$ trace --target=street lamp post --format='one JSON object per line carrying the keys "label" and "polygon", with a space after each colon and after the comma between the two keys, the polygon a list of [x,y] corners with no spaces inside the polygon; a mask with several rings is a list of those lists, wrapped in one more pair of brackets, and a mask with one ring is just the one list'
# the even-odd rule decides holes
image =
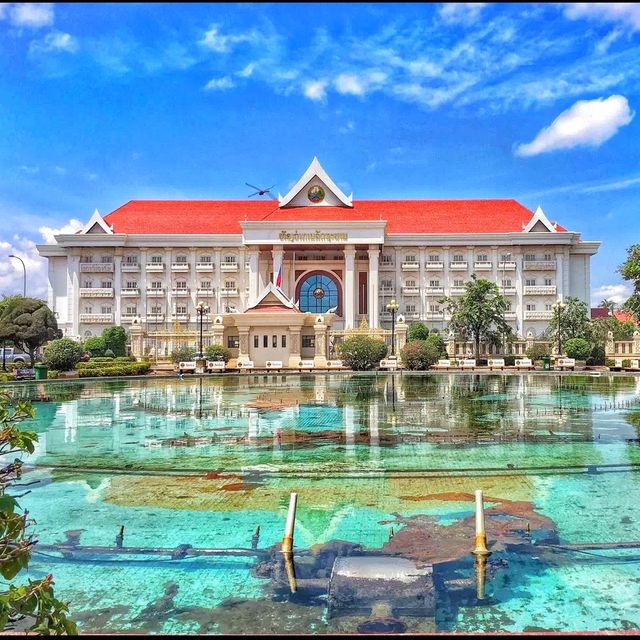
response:
{"label": "street lamp post", "polygon": [[203,318],[204,314],[208,311],[208,309],[205,303],[201,301],[196,306],[196,310],[199,317],[199,350],[197,358],[202,360],[204,356],[203,351]]}
{"label": "street lamp post", "polygon": [[23,269],[23,297],[26,297],[26,267],[24,262],[22,258],[13,254],[12,254],[8,257],[17,259],[21,262]]}
{"label": "street lamp post", "polygon": [[392,356],[395,356],[395,315],[399,307],[395,299],[392,299],[385,307],[387,311],[391,312],[392,322],[392,334],[391,338],[392,344]]}
{"label": "street lamp post", "polygon": [[567,305],[559,299],[557,302],[553,304],[553,308],[557,315],[557,327],[558,349],[558,357],[560,357],[562,348],[561,333],[561,329],[562,311]]}

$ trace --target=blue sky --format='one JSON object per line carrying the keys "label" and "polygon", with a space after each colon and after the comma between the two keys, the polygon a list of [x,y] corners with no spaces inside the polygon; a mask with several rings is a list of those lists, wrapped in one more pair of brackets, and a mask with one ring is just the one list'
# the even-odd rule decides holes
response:
{"label": "blue sky", "polygon": [[624,261],[626,247],[639,239],[640,141],[640,4],[468,4],[398,5],[256,4],[218,5],[18,4],[0,3],[0,294],[21,290],[21,266],[5,256],[13,252],[26,258],[31,292],[44,294],[46,267],[36,256],[35,243],[87,220],[96,206],[104,214],[133,198],[246,198],[245,181],[286,192],[316,155],[339,186],[357,198],[515,198],[534,210],[540,203],[549,218],[604,244],[592,263],[592,287],[596,303],[606,295],[622,302],[627,293],[615,269]]}

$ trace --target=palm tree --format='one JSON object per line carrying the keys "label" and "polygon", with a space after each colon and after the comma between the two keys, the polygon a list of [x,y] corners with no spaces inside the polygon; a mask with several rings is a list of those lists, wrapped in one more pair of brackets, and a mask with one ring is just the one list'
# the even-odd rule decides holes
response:
{"label": "palm tree", "polygon": [[598,304],[599,308],[604,308],[608,309],[609,313],[611,314],[615,311],[616,307],[617,306],[615,302],[609,299],[604,299]]}

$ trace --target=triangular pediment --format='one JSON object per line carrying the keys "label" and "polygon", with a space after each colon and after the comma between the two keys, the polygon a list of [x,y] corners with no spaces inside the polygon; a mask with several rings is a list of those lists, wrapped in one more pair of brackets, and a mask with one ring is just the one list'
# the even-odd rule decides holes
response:
{"label": "triangular pediment", "polygon": [[352,195],[346,196],[338,186],[332,180],[320,164],[315,156],[308,168],[299,180],[285,196],[279,195],[279,208],[290,207],[310,207],[333,206],[352,207]]}
{"label": "triangular pediment", "polygon": [[539,205],[536,211],[528,223],[524,227],[523,232],[527,233],[530,232],[547,232],[556,233],[557,231],[554,224],[551,223],[544,213],[541,207]]}
{"label": "triangular pediment", "polygon": [[287,298],[284,294],[274,283],[270,282],[262,291],[255,304],[246,310],[245,313],[252,312],[279,312],[277,311],[299,313],[299,311],[292,301]]}
{"label": "triangular pediment", "polygon": [[80,232],[80,234],[113,234],[113,230],[104,220],[96,208],[90,219]]}

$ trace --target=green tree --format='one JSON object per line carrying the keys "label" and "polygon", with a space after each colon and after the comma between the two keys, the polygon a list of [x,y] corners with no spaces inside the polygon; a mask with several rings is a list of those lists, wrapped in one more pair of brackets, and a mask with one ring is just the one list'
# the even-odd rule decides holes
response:
{"label": "green tree", "polygon": [[92,357],[103,357],[107,348],[104,338],[99,336],[95,336],[86,339],[83,345],[84,351],[89,352]]}
{"label": "green tree", "polygon": [[574,338],[583,338],[591,342],[591,327],[590,312],[586,303],[574,297],[569,297],[564,300],[565,305],[561,310],[555,309],[546,334],[557,342],[558,338],[559,331],[562,344],[566,340]]}
{"label": "green tree", "polygon": [[354,370],[371,370],[378,367],[380,361],[387,355],[387,347],[383,341],[379,339],[367,336],[355,336],[346,339],[338,346],[337,350],[345,366]]}
{"label": "green tree", "polygon": [[426,343],[433,346],[438,352],[438,356],[443,358],[447,356],[446,344],[443,338],[439,334],[432,332],[427,339]]}
{"label": "green tree", "polygon": [[60,371],[69,371],[74,369],[82,357],[83,351],[82,345],[75,341],[69,338],[64,338],[52,341],[45,347],[44,354],[44,360],[52,369]]}
{"label": "green tree", "polygon": [[633,244],[627,250],[627,258],[623,264],[618,268],[618,272],[622,275],[623,279],[633,284],[633,293],[622,306],[622,308],[633,313],[636,317],[640,317],[640,244]]}
{"label": "green tree", "polygon": [[429,336],[430,332],[428,327],[424,323],[420,322],[415,322],[410,325],[408,331],[407,337],[408,341],[422,340],[426,340]]}
{"label": "green tree", "polygon": [[465,293],[459,298],[443,298],[442,302],[451,316],[449,327],[459,336],[466,340],[470,339],[474,342],[475,350],[475,357],[478,358],[480,353],[480,343],[499,345],[502,339],[509,340],[513,335],[512,329],[505,319],[505,313],[507,309],[507,300],[501,295],[497,285],[485,279],[478,279],[476,275],[472,273],[471,280],[465,284]]}
{"label": "green tree", "polygon": [[[0,593],[0,629],[11,632],[18,629],[44,635],[77,635],[76,624],[67,617],[68,605],[55,598],[53,590],[53,577],[49,574],[46,578],[17,585],[9,583],[8,588]],[[2,531],[2,543],[0,547],[0,574],[5,581],[11,581],[28,566],[32,548],[36,541],[29,530],[34,522],[20,507],[15,497],[7,492],[19,485],[15,482],[21,479],[22,463],[18,457],[14,460],[0,468],[0,524]],[[34,431],[21,431],[17,425],[25,419],[34,417],[34,411],[30,403],[21,400],[12,406],[8,394],[1,393],[0,398],[0,455],[4,460],[16,454],[33,453],[38,436]]]}
{"label": "green tree", "polygon": [[225,363],[228,362],[231,357],[231,351],[227,348],[221,345],[214,344],[204,348],[205,357],[210,360],[215,360],[221,357]]}
{"label": "green tree", "polygon": [[196,351],[195,347],[186,345],[177,348],[173,350],[170,357],[171,357],[172,362],[176,364],[182,361],[194,361]]}
{"label": "green tree", "polygon": [[126,355],[126,347],[127,335],[125,329],[119,326],[112,326],[103,330],[102,337],[105,342],[105,350],[110,349],[114,354],[117,357]]}
{"label": "green tree", "polygon": [[58,327],[56,319],[53,313],[48,307],[44,301],[32,298],[14,297],[3,305],[0,317],[0,340],[10,341],[16,347],[29,354],[32,366],[35,359],[35,353],[38,348],[50,341],[62,337],[62,332]]}
{"label": "green tree", "polygon": [[573,358],[577,360],[585,360],[591,356],[592,348],[591,344],[583,338],[569,338],[564,345],[564,351],[569,358]]}
{"label": "green tree", "polygon": [[600,308],[604,308],[606,309],[611,313],[615,310],[617,306],[615,302],[609,299],[604,299],[599,303],[598,307]]}
{"label": "green tree", "polygon": [[544,356],[550,355],[551,348],[548,343],[538,342],[534,342],[532,346],[526,351],[526,356],[534,363],[541,359],[543,355]]}

